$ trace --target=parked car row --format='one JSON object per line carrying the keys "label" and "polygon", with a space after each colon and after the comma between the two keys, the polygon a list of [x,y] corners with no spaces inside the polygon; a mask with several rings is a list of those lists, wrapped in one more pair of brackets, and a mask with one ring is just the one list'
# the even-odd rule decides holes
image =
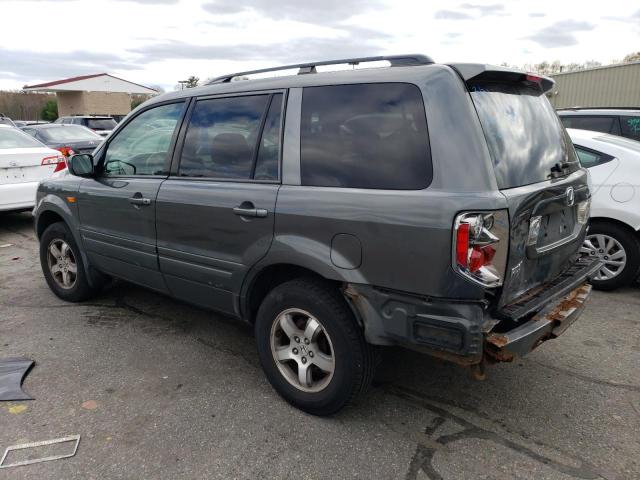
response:
{"label": "parked car row", "polygon": [[[93,131],[103,137],[107,137],[125,115],[109,116],[85,115],[73,115],[71,116],[61,116],[52,123],[58,124],[83,126]],[[4,124],[20,128],[30,127],[36,125],[48,124],[51,123],[43,120],[13,120],[0,112],[0,124]]]}

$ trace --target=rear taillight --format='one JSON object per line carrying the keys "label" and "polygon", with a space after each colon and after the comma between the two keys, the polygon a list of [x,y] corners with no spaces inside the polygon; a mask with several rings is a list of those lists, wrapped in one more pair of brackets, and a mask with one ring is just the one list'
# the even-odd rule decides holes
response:
{"label": "rear taillight", "polygon": [[506,210],[490,212],[472,212],[460,214],[456,217],[454,224],[454,268],[462,275],[486,287],[497,287],[503,283],[508,250],[508,238],[509,230],[508,215]]}
{"label": "rear taillight", "polygon": [[41,162],[41,166],[46,166],[55,165],[54,173],[63,170],[67,167],[65,157],[61,155],[57,155],[55,156],[51,156],[43,158]]}
{"label": "rear taillight", "polygon": [[59,147],[55,149],[59,151],[66,157],[69,157],[75,154],[74,149],[73,151],[70,147],[64,146],[63,147]]}

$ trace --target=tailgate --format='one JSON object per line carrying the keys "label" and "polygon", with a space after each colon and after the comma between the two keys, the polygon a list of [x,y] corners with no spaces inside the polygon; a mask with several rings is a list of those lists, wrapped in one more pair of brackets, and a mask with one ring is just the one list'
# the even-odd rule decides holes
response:
{"label": "tailgate", "polygon": [[580,170],[565,178],[553,183],[536,184],[502,191],[508,201],[510,222],[510,248],[502,294],[499,305],[501,307],[531,289],[555,278],[568,268],[575,260],[586,233],[586,213],[589,203],[589,192],[586,182],[586,172]]}

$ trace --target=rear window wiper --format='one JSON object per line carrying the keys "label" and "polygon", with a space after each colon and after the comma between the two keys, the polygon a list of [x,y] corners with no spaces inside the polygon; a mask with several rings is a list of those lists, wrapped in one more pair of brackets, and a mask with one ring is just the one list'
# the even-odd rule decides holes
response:
{"label": "rear window wiper", "polygon": [[550,169],[550,173],[551,171],[550,177],[554,178],[560,176],[562,176],[565,172],[565,170],[570,168],[573,162],[556,162]]}

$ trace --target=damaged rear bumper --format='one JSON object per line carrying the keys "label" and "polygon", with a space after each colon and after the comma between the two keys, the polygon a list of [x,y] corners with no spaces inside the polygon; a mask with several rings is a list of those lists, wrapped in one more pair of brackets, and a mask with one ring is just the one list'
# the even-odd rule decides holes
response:
{"label": "damaged rear bumper", "polygon": [[548,308],[537,314],[529,321],[505,333],[490,333],[486,336],[485,345],[485,355],[490,360],[501,362],[509,362],[528,353],[545,341],[556,337],[563,333],[581,314],[591,290],[591,285],[584,283],[564,297],[557,303],[553,304]]}
{"label": "damaged rear bumper", "polygon": [[485,356],[488,360],[509,362],[528,353],[545,341],[559,336],[580,316],[591,291],[591,286],[586,282],[594,276],[601,266],[600,259],[582,258],[573,265],[570,269],[548,284],[539,292],[534,291],[524,295],[497,313],[498,318],[502,319],[485,337]]}
{"label": "damaged rear bumper", "polygon": [[366,341],[378,345],[399,345],[466,366],[481,364],[485,360],[496,362],[503,361],[512,361],[517,357],[525,355],[546,340],[557,337],[579,317],[591,290],[591,286],[587,282],[600,268],[600,260],[581,259],[551,282],[530,291],[498,311],[492,312],[487,301],[425,297],[363,285],[348,284],[343,292],[364,329]]}

